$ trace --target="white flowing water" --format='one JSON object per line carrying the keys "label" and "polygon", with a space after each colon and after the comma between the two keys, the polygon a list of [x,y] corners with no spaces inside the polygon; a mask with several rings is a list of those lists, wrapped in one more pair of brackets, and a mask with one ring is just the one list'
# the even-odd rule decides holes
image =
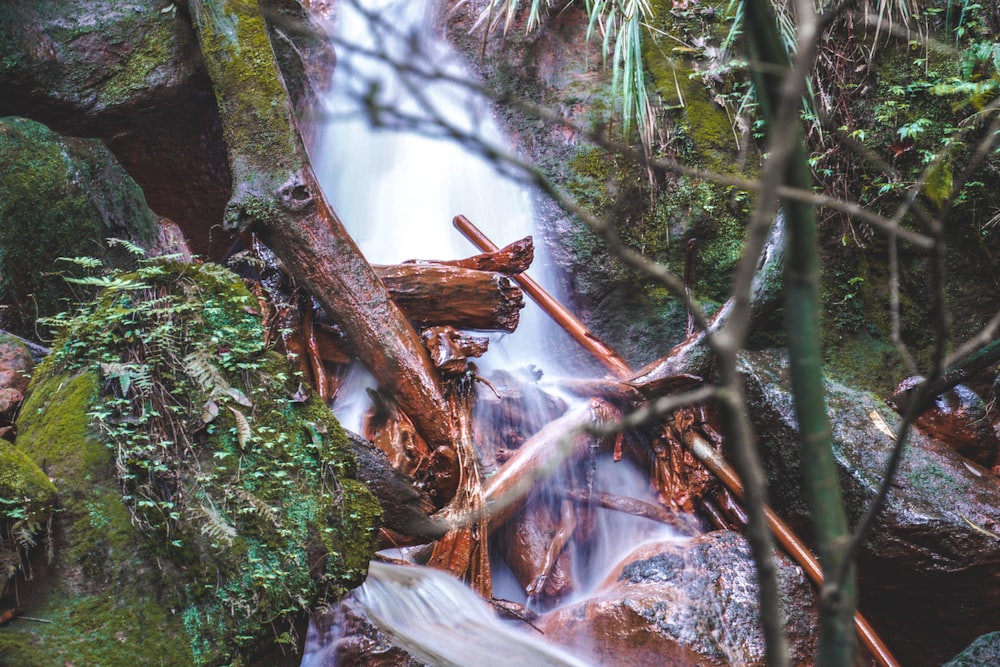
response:
{"label": "white flowing water", "polygon": [[[325,194],[371,263],[395,263],[411,259],[452,259],[476,254],[476,249],[451,226],[454,215],[464,214],[500,247],[535,232],[530,191],[502,173],[497,164],[458,142],[441,137],[441,122],[501,150],[508,150],[488,103],[463,86],[443,81],[406,81],[393,66],[361,52],[379,50],[400,64],[436,68],[451,77],[470,78],[456,53],[431,30],[425,3],[414,0],[340,0],[333,29],[338,59],[325,127],[312,159]],[[543,665],[580,664],[568,655],[536,642],[520,629],[512,639],[510,629],[458,582],[437,572],[419,568],[410,575],[374,562],[369,578],[358,594],[382,629],[398,643],[434,664],[477,665]],[[511,335],[491,335],[490,349],[479,365],[481,369],[535,367],[554,377],[570,373],[560,366],[558,350],[575,344],[530,301],[522,312],[520,327]],[[587,552],[588,568],[574,573],[577,582],[598,582],[616,561],[622,547],[668,534],[647,520],[599,511],[599,521],[605,534],[600,546]],[[347,428],[360,432],[362,416],[369,406],[365,390],[375,382],[364,370],[354,369],[339,393],[333,409]],[[599,464],[593,488],[642,495],[648,484],[626,464]],[[557,296],[543,242],[536,237],[536,259],[529,274]],[[517,583],[498,578],[494,590],[500,595],[525,598]],[[512,663],[514,646],[524,658]],[[400,124],[420,127],[417,131],[394,127]],[[315,655],[302,664],[322,664]],[[373,127],[372,110],[383,127]]]}
{"label": "white flowing water", "polygon": [[[327,111],[330,121],[325,124],[314,164],[323,190],[368,260],[375,264],[397,263],[410,259],[456,259],[480,252],[451,225],[455,215],[465,215],[500,247],[535,233],[530,190],[499,171],[504,166],[441,134],[452,130],[473,137],[478,146],[508,150],[486,99],[468,87],[447,79],[472,80],[456,52],[429,29],[428,3],[414,0],[342,0],[338,5],[333,32],[339,54]],[[568,349],[568,337],[546,317],[534,303],[526,303],[516,333],[491,335],[490,349],[480,368],[541,366],[559,348]],[[357,430],[366,405],[364,388],[374,383],[364,371],[357,370],[350,375],[342,393],[349,398],[334,407],[345,426]],[[531,277],[558,296],[543,242],[536,241]],[[400,65],[440,72],[441,76],[429,79],[399,72]],[[391,111],[379,111],[380,127],[373,127],[372,109],[375,103]]]}

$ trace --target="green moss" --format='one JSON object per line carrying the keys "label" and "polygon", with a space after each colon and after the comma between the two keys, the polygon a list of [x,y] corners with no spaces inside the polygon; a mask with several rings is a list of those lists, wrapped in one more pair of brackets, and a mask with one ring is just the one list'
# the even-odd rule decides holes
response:
{"label": "green moss", "polygon": [[130,667],[141,665],[172,667],[197,664],[189,648],[179,619],[153,599],[132,594],[124,587],[113,595],[47,596],[45,604],[31,608],[31,615],[50,621],[42,631],[26,622],[17,622],[0,630],[0,663],[24,667],[45,667],[68,664],[110,667]]}
{"label": "green moss", "polygon": [[[683,44],[720,44],[728,34],[729,22],[720,21],[715,13],[707,15],[698,9],[680,10],[670,2],[652,2],[651,28],[644,33],[643,61],[650,75],[649,79],[667,110],[665,124],[676,124],[673,134],[686,142],[684,157],[689,164],[725,174],[741,173],[752,177],[756,171],[756,154],[752,146],[742,151],[733,115],[718,100],[729,99],[732,106],[739,106],[746,83],[731,67],[721,62],[710,62],[700,52]],[[710,77],[702,73],[713,66],[717,71]]]}
{"label": "green moss", "polygon": [[75,295],[68,285],[38,267],[72,273],[72,265],[57,261],[58,257],[97,256],[112,265],[125,266],[130,260],[126,253],[110,249],[105,241],[109,237],[121,237],[142,243],[154,239],[155,221],[139,188],[118,164],[105,146],[99,141],[63,138],[39,123],[17,118],[0,118],[0,190],[4,195],[0,200],[0,300],[8,306],[0,312],[0,325],[23,335],[34,335],[34,321],[37,316],[51,315],[65,308],[65,300]]}
{"label": "green moss", "polygon": [[[220,6],[207,5],[203,9],[203,15],[197,19],[201,46],[223,115],[224,129],[227,145],[236,147],[247,163],[233,165],[241,180],[253,183],[258,171],[268,167],[280,172],[280,163],[289,161],[297,154],[291,132],[287,107],[279,102],[287,97],[274,65],[273,55],[265,23],[257,3],[240,0]],[[266,208],[250,212],[257,219],[267,221],[272,219],[273,210]]]}
{"label": "green moss", "polygon": [[50,546],[47,525],[57,504],[57,493],[52,483],[40,468],[28,457],[5,440],[0,440],[0,598],[2,598],[10,580],[19,576],[24,577],[24,565]]}
{"label": "green moss", "polygon": [[161,12],[143,21],[144,30],[133,32],[133,37],[127,45],[128,55],[124,63],[111,71],[111,76],[104,81],[98,92],[98,102],[103,105],[112,106],[123,104],[152,86],[160,69],[169,67],[173,58],[172,47],[176,30],[176,22],[175,11]]}
{"label": "green moss", "polygon": [[0,439],[0,499],[7,501],[15,500],[19,502],[25,502],[37,507],[53,507],[57,490],[42,470],[27,456],[7,441]]}
{"label": "green moss", "polygon": [[75,471],[91,471],[101,469],[112,461],[112,454],[105,447],[97,446],[87,413],[98,393],[98,379],[95,373],[85,373],[75,376],[56,375],[50,379],[53,369],[50,364],[43,363],[38,370],[21,411],[19,435],[19,446],[29,443],[32,458],[42,467],[51,467],[48,472],[60,490],[73,489],[72,479],[76,476]]}
{"label": "green moss", "polygon": [[[257,303],[235,275],[217,266],[154,262],[115,280],[119,281],[68,322],[59,346],[40,368],[24,413],[19,445],[47,467],[58,483],[65,509],[58,519],[68,539],[59,554],[61,595],[75,602],[133,597],[139,605],[155,605],[190,657],[172,664],[215,665],[243,660],[261,647],[287,642],[313,607],[336,599],[364,579],[380,515],[378,503],[364,486],[349,478],[355,468],[344,433],[330,411],[315,397],[302,404],[292,399],[300,382],[282,357],[264,348],[261,320],[250,311]],[[106,661],[79,660],[79,664],[118,664],[122,646],[108,642]],[[55,651],[55,635],[38,640]],[[115,635],[106,624],[97,632]],[[163,638],[151,632],[150,643]]]}

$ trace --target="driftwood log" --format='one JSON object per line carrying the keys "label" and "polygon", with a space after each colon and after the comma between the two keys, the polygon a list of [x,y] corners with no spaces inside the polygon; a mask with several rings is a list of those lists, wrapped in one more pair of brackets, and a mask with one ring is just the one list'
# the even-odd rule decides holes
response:
{"label": "driftwood log", "polygon": [[534,258],[534,249],[532,237],[528,236],[499,249],[483,253],[467,258],[452,260],[410,260],[404,264],[433,264],[457,267],[492,272],[498,272],[510,275],[520,274],[529,268]]}
{"label": "driftwood log", "polygon": [[375,267],[375,271],[384,284],[392,299],[417,327],[449,325],[458,329],[514,331],[519,323],[520,311],[524,304],[523,293],[513,280],[504,273],[437,264],[420,264],[415,263]]}

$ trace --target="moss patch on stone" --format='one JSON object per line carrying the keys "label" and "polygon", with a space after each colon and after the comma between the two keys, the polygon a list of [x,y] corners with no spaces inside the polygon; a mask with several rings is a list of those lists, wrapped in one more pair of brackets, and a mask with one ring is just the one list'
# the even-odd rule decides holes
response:
{"label": "moss patch on stone", "polygon": [[[282,357],[266,350],[255,301],[237,276],[217,266],[152,262],[132,274],[114,276],[115,284],[69,320],[58,347],[40,368],[20,420],[18,445],[56,481],[63,507],[56,526],[63,536],[49,593],[38,598],[39,613],[76,618],[79,608],[95,609],[94,646],[79,654],[65,654],[65,637],[47,626],[10,641],[75,664],[135,664],[134,654],[174,656],[167,664],[242,664],[263,648],[293,647],[305,638],[295,635],[311,609],[338,598],[364,579],[381,512],[377,500],[352,477],[355,468],[344,432],[321,400],[300,398],[299,380]],[[123,606],[141,610],[154,625],[143,634],[118,617]]]}
{"label": "moss patch on stone", "polygon": [[63,281],[39,269],[73,271],[71,265],[57,261],[58,257],[95,256],[112,265],[125,266],[129,260],[128,254],[109,247],[106,238],[119,237],[142,243],[155,239],[155,217],[146,204],[142,191],[123,170],[101,141],[60,137],[38,122],[9,117],[0,119],[0,190],[4,195],[0,200],[0,300],[9,307],[0,311],[0,325],[22,335],[34,335],[33,323],[36,316],[48,316],[66,308],[66,301],[77,294]]}

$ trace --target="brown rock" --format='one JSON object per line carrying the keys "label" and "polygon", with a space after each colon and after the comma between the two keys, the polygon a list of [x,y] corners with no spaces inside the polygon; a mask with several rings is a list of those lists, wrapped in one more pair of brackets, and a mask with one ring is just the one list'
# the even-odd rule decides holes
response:
{"label": "brown rock", "polygon": [[[948,445],[964,456],[988,468],[995,463],[998,446],[997,436],[989,417],[985,403],[979,395],[964,385],[957,386],[935,397],[933,406],[921,414],[914,422],[915,427],[922,433]],[[902,381],[895,390],[893,398],[896,403],[924,379],[919,376],[912,376]]]}
{"label": "brown rock", "polygon": [[[765,665],[764,641],[758,620],[759,609],[755,571],[748,543],[739,533],[718,530],[683,542],[662,542],[642,545],[620,563],[591,598],[559,609],[545,616],[539,624],[549,638],[588,656],[597,664],[613,664],[619,667],[646,665]],[[813,595],[803,572],[785,559],[779,557],[778,568],[794,665],[813,664],[815,645],[816,610]]]}
{"label": "brown rock", "polygon": [[22,395],[27,389],[34,363],[28,348],[15,337],[8,334],[0,334],[0,389],[8,389],[13,390]]}

